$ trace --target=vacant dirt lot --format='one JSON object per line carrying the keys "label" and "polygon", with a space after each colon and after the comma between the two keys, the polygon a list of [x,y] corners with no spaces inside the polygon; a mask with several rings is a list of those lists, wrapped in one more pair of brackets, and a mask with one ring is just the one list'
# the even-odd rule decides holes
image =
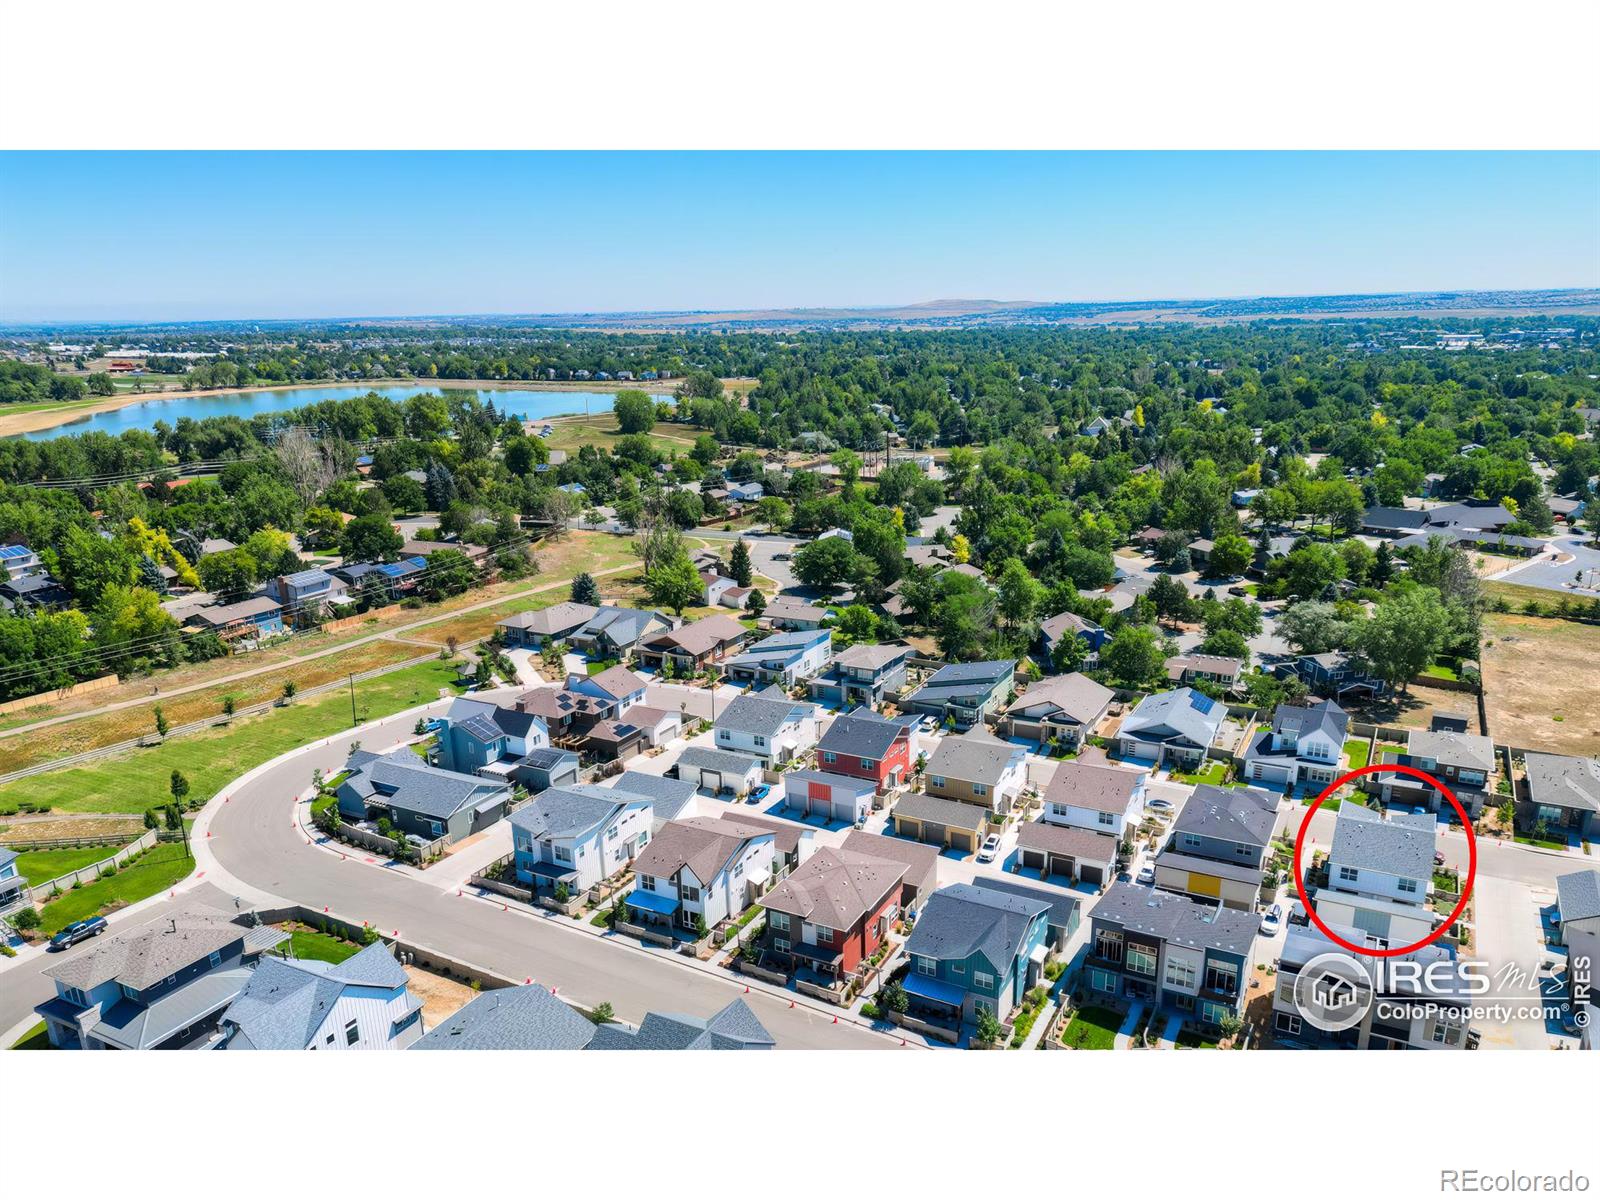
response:
{"label": "vacant dirt lot", "polygon": [[1541,749],[1557,753],[1591,755],[1600,753],[1600,632],[1600,627],[1568,621],[1491,612],[1484,617],[1483,681],[1491,735],[1496,742],[1526,749]]}
{"label": "vacant dirt lot", "polygon": [[479,994],[469,986],[414,966],[406,966],[409,989],[423,1001],[423,1025],[425,1030],[432,1029],[470,1002]]}

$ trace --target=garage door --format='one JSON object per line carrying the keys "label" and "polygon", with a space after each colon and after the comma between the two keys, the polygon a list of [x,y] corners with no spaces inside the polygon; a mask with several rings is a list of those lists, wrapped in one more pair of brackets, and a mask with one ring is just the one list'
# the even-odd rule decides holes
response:
{"label": "garage door", "polygon": [[946,827],[930,822],[923,822],[921,841],[936,844],[943,844],[946,837]]}
{"label": "garage door", "polygon": [[856,810],[854,798],[847,798],[834,801],[833,812],[833,819],[847,823],[854,823],[856,816]]}
{"label": "garage door", "polygon": [[970,851],[974,849],[974,834],[969,831],[961,830],[949,830],[949,838],[951,847],[959,850]]}
{"label": "garage door", "polygon": [[1264,763],[1257,762],[1253,767],[1252,778],[1257,781],[1282,782],[1287,778],[1287,769],[1269,765]]}
{"label": "garage door", "polygon": [[1043,851],[1023,849],[1020,853],[1020,862],[1023,867],[1029,869],[1043,869],[1045,864],[1045,855]]}
{"label": "garage door", "polygon": [[1050,859],[1050,874],[1057,874],[1070,877],[1074,874],[1074,859],[1070,856],[1051,854]]}
{"label": "garage door", "polygon": [[1082,865],[1080,869],[1080,877],[1083,882],[1098,886],[1105,884],[1105,870],[1102,866]]}

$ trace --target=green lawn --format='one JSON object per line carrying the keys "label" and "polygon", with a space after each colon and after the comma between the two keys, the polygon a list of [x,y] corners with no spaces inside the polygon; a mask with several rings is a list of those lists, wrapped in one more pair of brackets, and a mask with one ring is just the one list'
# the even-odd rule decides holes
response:
{"label": "green lawn", "polygon": [[17,862],[18,873],[30,880],[34,885],[43,884],[66,873],[109,858],[119,849],[121,845],[110,844],[98,846],[30,851],[19,851]]}
{"label": "green lawn", "polygon": [[1076,1049],[1107,1050],[1114,1048],[1116,1034],[1122,1022],[1122,1017],[1114,1011],[1096,1006],[1090,1006],[1079,1011],[1068,1024],[1062,1039],[1065,1044]]}
{"label": "green lawn", "polygon": [[47,1050],[52,1049],[49,1043],[45,1023],[41,1021],[32,1027],[16,1042],[9,1048],[13,1050]]}
{"label": "green lawn", "polygon": [[1198,1048],[1215,1049],[1219,1044],[1218,1040],[1206,1037],[1190,1029],[1186,1028],[1181,1030],[1174,1042],[1178,1048]]}
{"label": "green lawn", "polygon": [[1172,778],[1177,781],[1190,784],[1205,784],[1220,785],[1227,770],[1226,764],[1219,761],[1214,761],[1206,764],[1200,771],[1191,773],[1173,771]]}
{"label": "green lawn", "polygon": [[[138,812],[170,801],[169,784],[172,770],[180,770],[191,784],[190,798],[209,799],[219,788],[255,766],[292,749],[351,727],[349,691],[335,690],[199,733],[176,737],[163,744],[16,781],[0,789],[0,811],[26,800],[64,811],[93,812]],[[437,698],[439,689],[454,682],[456,664],[432,660],[357,684],[358,712],[363,723]]]}
{"label": "green lawn", "polygon": [[190,873],[195,865],[181,842],[159,844],[113,875],[62,893],[60,898],[44,904],[40,911],[43,931],[52,934],[71,923],[105,911],[114,904],[120,907],[145,899],[171,887]]}
{"label": "green lawn", "polygon": [[296,930],[291,932],[290,951],[295,958],[316,960],[334,963],[339,963],[359,952],[363,947],[357,943],[345,941],[326,933],[310,930]]}
{"label": "green lawn", "polygon": [[1369,743],[1365,740],[1352,739],[1345,743],[1344,748],[1350,769],[1355,771],[1369,765]]}
{"label": "green lawn", "polygon": [[1424,677],[1452,681],[1458,680],[1459,676],[1455,669],[1445,664],[1435,664],[1424,669],[1421,673]]}

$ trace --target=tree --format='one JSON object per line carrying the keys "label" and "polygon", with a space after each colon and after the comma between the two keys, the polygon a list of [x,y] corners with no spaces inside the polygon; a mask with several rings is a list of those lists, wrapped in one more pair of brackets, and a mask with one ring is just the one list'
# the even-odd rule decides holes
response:
{"label": "tree", "polygon": [[730,556],[729,569],[732,577],[739,587],[750,587],[753,575],[748,545],[742,537],[736,541]]}
{"label": "tree", "polygon": [[977,1041],[985,1045],[992,1044],[1000,1038],[1002,1031],[1000,1023],[994,1012],[986,1006],[980,1006],[977,1010],[975,1037]]}
{"label": "tree", "polygon": [[613,1006],[608,1002],[601,1002],[591,1012],[591,1018],[595,1024],[605,1024],[615,1021]]}
{"label": "tree", "polygon": [[679,529],[691,529],[698,525],[705,515],[705,506],[701,496],[691,491],[679,488],[669,493],[666,499],[666,511],[668,516]]}
{"label": "tree", "polygon": [[1164,662],[1163,650],[1154,631],[1146,627],[1129,625],[1120,629],[1102,649],[1100,655],[1100,666],[1114,679],[1136,687],[1155,677],[1161,670]]}
{"label": "tree", "polygon": [[1378,677],[1405,691],[1411,678],[1433,664],[1451,630],[1451,620],[1436,589],[1413,585],[1392,590],[1379,605],[1362,632],[1360,647]]}
{"label": "tree", "polygon": [[789,503],[780,497],[765,494],[756,504],[756,518],[772,532],[777,532],[787,527],[792,519],[792,509]]}
{"label": "tree", "polygon": [[441,512],[448,508],[457,498],[458,494],[456,483],[452,472],[442,463],[435,460],[429,462],[425,472],[424,495],[428,510]]}
{"label": "tree", "polygon": [[743,608],[754,617],[759,619],[767,607],[767,601],[760,589],[753,589],[747,597]]}
{"label": "tree", "polygon": [[421,590],[427,599],[435,601],[463,593],[472,587],[477,581],[476,571],[466,554],[457,549],[441,549],[426,556],[426,569],[422,574]]}
{"label": "tree", "polygon": [[1249,541],[1241,535],[1229,533],[1221,535],[1215,539],[1208,561],[1209,574],[1216,577],[1227,578],[1241,576],[1248,569],[1254,553]]}
{"label": "tree", "polygon": [[1042,588],[1019,558],[1009,558],[1001,570],[996,587],[997,611],[1006,630],[1014,637],[1031,623],[1043,592]]}
{"label": "tree", "polygon": [[68,528],[56,551],[61,581],[83,608],[91,608],[98,602],[103,591],[111,585],[131,585],[136,578],[137,560],[133,553],[119,540],[102,538],[81,526],[73,525]]}
{"label": "tree", "polygon": [[185,800],[191,789],[191,785],[185,776],[178,770],[174,769],[171,773],[169,783],[169,790],[175,804],[181,807],[185,805]]}
{"label": "tree", "polygon": [[156,731],[159,737],[165,738],[170,727],[161,705],[155,705],[153,711],[153,718]]}
{"label": "tree", "polygon": [[1319,654],[1344,647],[1348,633],[1348,625],[1333,603],[1319,601],[1303,601],[1292,606],[1278,619],[1277,633],[1301,654]]}
{"label": "tree", "polygon": [[221,704],[222,711],[224,716],[230,718],[235,714],[236,708],[236,700],[234,696],[230,694],[223,697]]}
{"label": "tree", "polygon": [[[340,553],[347,563],[385,561],[398,556],[405,542],[386,517],[374,514],[358,517],[346,524],[340,534]],[[202,575],[204,565],[207,560],[202,559]]]}
{"label": "tree", "polygon": [[291,679],[286,681],[283,685],[282,690],[282,695],[285,702],[291,702],[294,698],[298,691],[298,687],[297,682]]}
{"label": "tree", "polygon": [[664,562],[645,574],[644,580],[646,592],[652,604],[670,608],[680,617],[683,609],[696,603],[703,595],[703,586],[698,573],[688,555],[680,549],[678,555]]}
{"label": "tree", "polygon": [[1245,638],[1233,629],[1220,628],[1209,633],[1197,647],[1198,653],[1238,659],[1242,662],[1249,662],[1250,654]]}
{"label": "tree", "polygon": [[795,575],[809,587],[828,589],[835,588],[849,580],[855,574],[857,555],[850,541],[842,537],[828,537],[802,545],[794,554],[792,562]]}
{"label": "tree", "polygon": [[654,426],[656,413],[655,404],[647,393],[636,390],[625,390],[616,393],[613,411],[617,419],[619,431],[624,434],[648,433]]}
{"label": "tree", "polygon": [[297,426],[289,429],[280,436],[274,449],[274,456],[281,471],[299,497],[302,509],[307,507],[333,483],[340,473],[332,448],[313,439],[306,429]]}
{"label": "tree", "polygon": [[594,577],[588,571],[580,571],[572,580],[570,597],[572,602],[597,608],[601,602],[600,590]]}
{"label": "tree", "polygon": [[838,645],[842,648],[855,643],[876,641],[878,634],[878,619],[871,609],[863,605],[853,604],[842,609],[833,628]]}
{"label": "tree", "polygon": [[1160,574],[1155,579],[1148,593],[1158,615],[1174,623],[1189,616],[1193,608],[1193,602],[1186,586],[1180,581],[1167,574]]}
{"label": "tree", "polygon": [[424,486],[405,474],[397,474],[388,478],[380,485],[382,493],[396,512],[403,513],[411,513],[423,510],[427,502]]}

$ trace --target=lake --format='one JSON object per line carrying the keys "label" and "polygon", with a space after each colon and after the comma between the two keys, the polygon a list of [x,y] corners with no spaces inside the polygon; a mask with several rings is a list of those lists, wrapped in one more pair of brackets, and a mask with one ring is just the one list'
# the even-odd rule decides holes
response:
{"label": "lake", "polygon": [[[610,411],[615,394],[606,392],[532,390],[525,388],[458,389],[444,381],[430,386],[414,385],[363,386],[359,385],[308,386],[251,392],[219,391],[197,396],[162,399],[158,396],[114,410],[79,417],[54,427],[20,435],[32,441],[97,431],[115,436],[129,430],[151,429],[158,420],[172,425],[184,417],[197,420],[228,415],[244,418],[286,411],[314,403],[351,398],[372,392],[394,400],[442,390],[473,390],[485,401],[492,398],[497,409],[526,420],[573,413]],[[671,400],[669,395],[653,395],[655,400]],[[627,382],[618,387],[638,386]]]}

